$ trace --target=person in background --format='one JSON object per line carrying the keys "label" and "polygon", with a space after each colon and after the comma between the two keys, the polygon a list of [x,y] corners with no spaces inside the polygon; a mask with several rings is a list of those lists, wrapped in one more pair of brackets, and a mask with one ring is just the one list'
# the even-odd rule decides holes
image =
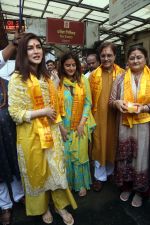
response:
{"label": "person in background", "polygon": [[87,65],[85,61],[83,59],[81,62],[81,73],[84,74],[87,72]]}
{"label": "person in background", "polygon": [[113,173],[116,145],[116,126],[115,122],[116,114],[113,109],[111,109],[108,105],[111,90],[113,82],[118,74],[122,73],[123,69],[114,63],[116,55],[116,49],[114,44],[110,42],[105,42],[101,44],[99,51],[101,64],[96,70],[94,70],[89,77],[92,96],[92,110],[96,123],[96,128],[93,133],[93,138],[92,157],[94,161],[94,165],[95,169],[94,174],[95,180],[93,183],[93,191],[100,191],[102,188],[104,182],[107,181],[107,177]]}
{"label": "person in background", "polygon": [[59,64],[59,57],[55,59],[55,63],[56,69],[58,72]]}
{"label": "person in background", "polygon": [[51,72],[55,69],[56,69],[55,64],[56,63],[52,60],[48,60],[46,63],[46,66],[49,73],[51,76]]}
{"label": "person in background", "polygon": [[115,179],[118,186],[121,187],[122,191],[119,198],[123,201],[127,201],[132,193],[134,194],[131,204],[134,207],[141,207],[144,194],[148,191],[149,187],[149,176],[148,171],[149,167],[150,133],[150,69],[146,65],[147,53],[146,49],[142,46],[137,45],[129,48],[127,56],[128,69],[122,74],[117,77],[113,85],[109,105],[114,109],[118,111],[118,143],[116,156],[116,160]]}
{"label": "person in background", "polygon": [[87,67],[89,71],[86,73],[85,72],[85,77],[89,78],[90,75],[92,71],[96,69],[100,64],[100,60],[98,55],[95,51],[95,53],[91,53],[87,55],[87,60],[86,58],[87,66]]}
{"label": "person in background", "polygon": [[19,40],[21,39],[24,34],[23,33],[19,33],[17,31],[14,36],[14,37],[13,41],[8,44],[3,50],[0,50],[0,69],[4,66],[6,62],[16,51],[18,44]]}
{"label": "person in background", "polygon": [[29,33],[24,35],[24,37],[19,43],[16,60],[15,72],[11,77],[9,84],[9,113],[17,125],[17,149],[19,161],[19,165],[25,192],[26,213],[31,216],[42,215],[43,222],[49,224],[53,222],[53,217],[49,208],[50,192],[54,203],[55,210],[62,218],[65,225],[70,225],[74,224],[74,220],[72,216],[65,208],[65,207],[70,204],[76,209],[76,203],[68,187],[66,176],[66,171],[64,163],[64,148],[59,126],[61,119],[59,112],[56,89],[48,75],[45,63],[45,58],[40,39],[35,34]]}
{"label": "person in background", "polygon": [[[12,219],[11,215],[12,213],[13,201],[17,202],[22,200],[24,196],[24,192],[22,188],[19,170],[17,157],[16,142],[16,128],[15,124],[12,120],[8,112],[8,93],[7,95],[8,87],[8,81],[0,77],[0,206],[1,210],[0,215],[0,223],[4,225],[10,224]],[[2,50],[0,52],[0,70],[4,66],[7,61],[15,52],[17,48],[18,42],[23,34],[16,33],[13,42],[12,42]]]}
{"label": "person in background", "polygon": [[[92,71],[96,69],[100,64],[100,60],[98,55],[96,51],[92,51],[94,52],[88,54],[86,59],[88,71],[89,72],[85,73],[85,77],[88,78],[89,78],[90,75]],[[93,132],[91,135],[91,141],[89,141],[88,148],[90,163],[91,172],[92,182],[94,181],[93,167],[92,152],[92,138]]]}
{"label": "person in background", "polygon": [[49,60],[46,62],[46,66],[49,73],[51,79],[54,83],[56,87],[57,88],[59,84],[59,80],[58,73],[56,68],[55,63],[53,60]]}
{"label": "person in background", "polygon": [[78,57],[72,53],[68,52],[61,57],[60,62],[59,75],[60,79],[59,96],[60,106],[62,117],[63,122],[60,126],[61,131],[64,142],[65,150],[65,154],[67,173],[68,182],[70,188],[78,192],[80,197],[85,196],[90,188],[91,180],[89,161],[88,152],[88,140],[91,136],[91,132],[95,126],[95,122],[92,118],[88,123],[87,121],[89,117],[93,118],[91,112],[91,96],[89,84],[88,80],[81,73],[81,66]]}

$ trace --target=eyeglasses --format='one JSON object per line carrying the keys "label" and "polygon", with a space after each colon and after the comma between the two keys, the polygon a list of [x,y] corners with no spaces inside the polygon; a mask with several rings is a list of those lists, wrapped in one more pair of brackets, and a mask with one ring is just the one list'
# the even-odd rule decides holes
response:
{"label": "eyeglasses", "polygon": [[140,56],[130,56],[129,59],[130,61],[134,61],[135,59],[140,60],[144,58],[142,55],[138,55]]}
{"label": "eyeglasses", "polygon": [[105,55],[106,54],[101,54],[100,57],[102,59],[106,59],[104,58],[111,59],[113,58],[113,54],[109,54]]}

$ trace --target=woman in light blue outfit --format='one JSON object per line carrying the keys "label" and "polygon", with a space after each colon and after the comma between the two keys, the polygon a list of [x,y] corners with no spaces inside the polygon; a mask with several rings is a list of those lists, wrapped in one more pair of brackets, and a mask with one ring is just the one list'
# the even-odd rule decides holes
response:
{"label": "woman in light blue outfit", "polygon": [[91,134],[95,126],[95,122],[92,116],[91,111],[91,97],[89,84],[87,79],[81,73],[80,67],[80,63],[77,57],[71,53],[66,53],[61,59],[59,71],[60,80],[59,95],[61,102],[63,106],[64,112],[62,119],[63,121],[60,127],[62,134],[64,142],[65,148],[65,153],[67,173],[68,182],[71,189],[79,192],[79,196],[86,196],[86,191],[90,189],[91,180],[89,160],[88,153],[88,142],[91,138]]}

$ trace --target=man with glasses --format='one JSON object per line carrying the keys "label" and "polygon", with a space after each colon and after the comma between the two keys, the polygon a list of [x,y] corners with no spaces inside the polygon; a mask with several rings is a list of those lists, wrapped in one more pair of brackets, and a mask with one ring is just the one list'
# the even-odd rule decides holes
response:
{"label": "man with glasses", "polygon": [[111,90],[112,84],[118,74],[122,73],[124,71],[118,65],[114,64],[115,59],[116,55],[116,48],[114,44],[110,42],[105,42],[101,44],[99,51],[101,64],[96,70],[94,70],[90,76],[90,82],[92,97],[92,111],[97,125],[94,131],[93,136],[93,140],[92,157],[94,161],[94,174],[95,180],[93,183],[93,191],[101,191],[103,184],[103,182],[107,181],[107,177],[113,173],[114,165],[115,154],[116,144],[116,132],[115,119],[116,115],[115,111],[109,108],[108,104]]}

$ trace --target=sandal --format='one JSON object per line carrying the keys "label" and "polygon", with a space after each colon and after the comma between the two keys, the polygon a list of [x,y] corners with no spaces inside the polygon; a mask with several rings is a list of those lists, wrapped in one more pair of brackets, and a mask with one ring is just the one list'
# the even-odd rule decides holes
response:
{"label": "sandal", "polygon": [[124,202],[128,201],[128,200],[130,196],[131,192],[127,191],[125,191],[121,193],[120,196],[120,200],[124,201]]}
{"label": "sandal", "polygon": [[49,209],[48,209],[45,214],[42,215],[43,222],[47,224],[51,224],[53,221],[53,217]]}
{"label": "sandal", "polygon": [[56,209],[56,213],[57,213],[62,217],[63,221],[66,225],[73,225],[74,224],[74,220],[71,214],[65,209]]}
{"label": "sandal", "polygon": [[11,224],[11,208],[7,209],[3,209],[1,210],[0,219],[0,223],[3,225],[7,225]]}
{"label": "sandal", "polygon": [[79,196],[82,197],[86,196],[87,192],[85,188],[81,188],[79,192]]}
{"label": "sandal", "polygon": [[142,203],[143,198],[138,194],[136,193],[133,198],[131,204],[133,207],[141,207],[143,202]]}

